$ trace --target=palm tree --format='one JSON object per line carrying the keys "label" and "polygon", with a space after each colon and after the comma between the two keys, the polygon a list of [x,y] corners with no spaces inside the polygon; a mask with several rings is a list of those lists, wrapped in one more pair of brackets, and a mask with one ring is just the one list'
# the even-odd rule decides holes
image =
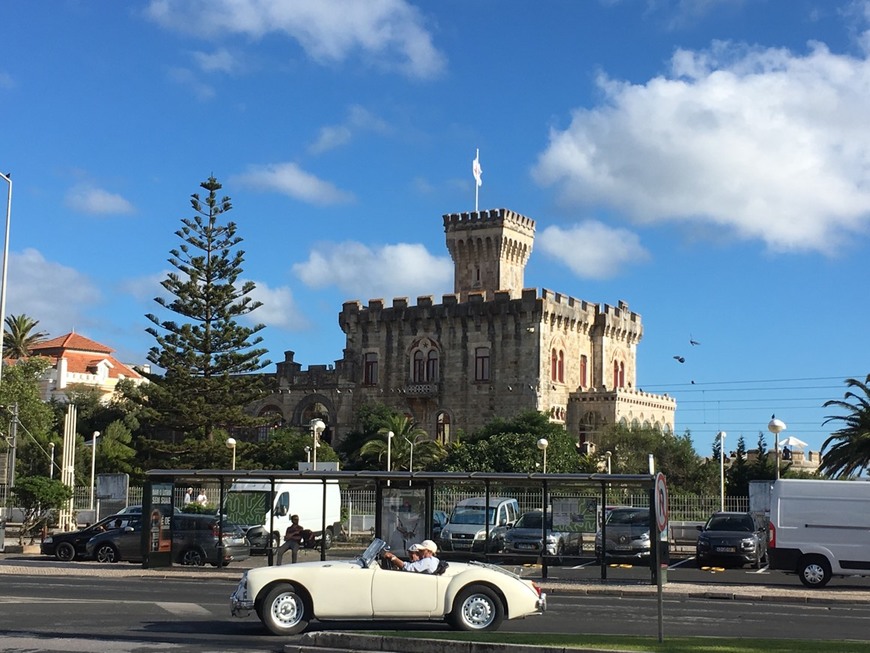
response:
{"label": "palm tree", "polygon": [[35,330],[39,322],[24,314],[20,315],[10,315],[5,318],[6,329],[4,333],[3,346],[3,354],[4,358],[18,359],[30,356],[32,347],[45,339],[48,333]]}
{"label": "palm tree", "polygon": [[[377,436],[365,442],[359,450],[358,456],[369,459],[381,469],[386,469],[388,451],[390,455],[390,468],[397,471],[410,470],[412,446],[413,442],[413,470],[424,469],[445,457],[446,452],[439,442],[429,439],[427,433],[415,422],[406,416],[395,414],[386,419]],[[391,431],[393,435],[392,442],[388,445],[388,435]]]}
{"label": "palm tree", "polygon": [[[836,420],[842,422],[843,426],[826,439],[822,447],[822,460],[819,470],[836,477],[850,477],[870,468],[870,374],[864,382],[851,378],[846,380],[846,385],[850,388],[857,388],[860,392],[850,390],[845,393],[844,400],[831,400],[824,403],[824,407],[835,406],[846,411],[845,415],[828,416],[823,424]],[[825,452],[830,444],[830,451]],[[849,403],[850,398],[855,403]]]}

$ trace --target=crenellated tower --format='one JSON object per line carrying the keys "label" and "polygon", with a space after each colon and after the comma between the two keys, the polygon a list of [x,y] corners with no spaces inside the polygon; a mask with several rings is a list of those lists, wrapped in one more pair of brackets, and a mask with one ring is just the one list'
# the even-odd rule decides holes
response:
{"label": "crenellated tower", "polygon": [[471,293],[482,292],[487,300],[492,300],[497,291],[508,291],[511,298],[520,298],[524,285],[524,271],[533,247],[535,224],[534,220],[506,209],[494,209],[486,211],[448,214],[443,216],[447,247],[454,262],[454,291],[464,302]]}

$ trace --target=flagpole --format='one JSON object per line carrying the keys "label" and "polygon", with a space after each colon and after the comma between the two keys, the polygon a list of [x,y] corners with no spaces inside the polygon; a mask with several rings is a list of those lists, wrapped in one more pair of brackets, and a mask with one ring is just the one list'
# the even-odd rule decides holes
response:
{"label": "flagpole", "polygon": [[478,207],[479,193],[479,188],[482,184],[482,172],[479,161],[479,148],[476,148],[476,155],[472,167],[475,180],[475,214],[479,211]]}

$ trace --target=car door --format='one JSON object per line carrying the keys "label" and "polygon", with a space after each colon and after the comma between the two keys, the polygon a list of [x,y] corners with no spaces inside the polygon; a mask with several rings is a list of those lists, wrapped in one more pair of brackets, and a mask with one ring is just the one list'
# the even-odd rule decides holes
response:
{"label": "car door", "polygon": [[399,617],[429,617],[438,606],[439,577],[431,574],[391,569],[378,568],[373,569],[372,588],[372,605],[374,618]]}
{"label": "car door", "polygon": [[122,560],[133,561],[138,561],[142,559],[141,544],[141,536],[142,524],[141,515],[130,515],[124,519],[120,531],[114,539],[118,548]]}

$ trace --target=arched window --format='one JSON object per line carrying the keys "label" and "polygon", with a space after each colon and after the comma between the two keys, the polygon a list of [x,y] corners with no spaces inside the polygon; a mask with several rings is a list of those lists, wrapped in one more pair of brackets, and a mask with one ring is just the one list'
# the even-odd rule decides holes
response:
{"label": "arched window", "polygon": [[614,389],[619,387],[619,365],[618,361],[613,361],[613,387]]}
{"label": "arched window", "polygon": [[588,371],[588,359],[586,355],[581,355],[580,360],[580,387],[588,387],[588,381],[587,377]]}
{"label": "arched window", "polygon": [[618,387],[625,387],[625,366],[624,362],[619,362],[619,379]]}
{"label": "arched window", "polygon": [[450,415],[446,412],[443,411],[438,413],[436,420],[436,440],[444,445],[450,441]]}
{"label": "arched window", "polygon": [[433,349],[428,352],[426,363],[426,380],[430,382],[437,382],[439,379],[439,359],[438,352]]}
{"label": "arched window", "polygon": [[557,376],[558,372],[557,368],[558,364],[558,357],[557,350],[553,347],[551,354],[551,381],[557,381]]}
{"label": "arched window", "polygon": [[419,383],[425,381],[425,362],[423,352],[419,350],[416,350],[413,355],[412,376],[413,382]]}
{"label": "arched window", "polygon": [[558,353],[558,380],[560,383],[564,383],[564,351],[560,350]]}

